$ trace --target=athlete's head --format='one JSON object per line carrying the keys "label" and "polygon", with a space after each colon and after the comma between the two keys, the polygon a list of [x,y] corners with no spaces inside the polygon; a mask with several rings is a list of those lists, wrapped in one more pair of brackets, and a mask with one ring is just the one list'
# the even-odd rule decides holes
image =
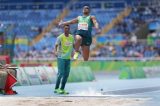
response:
{"label": "athlete's head", "polygon": [[85,15],[89,15],[90,11],[90,10],[89,6],[84,6],[83,9],[83,14]]}
{"label": "athlete's head", "polygon": [[69,34],[70,30],[70,26],[68,25],[64,25],[64,32],[65,34]]}

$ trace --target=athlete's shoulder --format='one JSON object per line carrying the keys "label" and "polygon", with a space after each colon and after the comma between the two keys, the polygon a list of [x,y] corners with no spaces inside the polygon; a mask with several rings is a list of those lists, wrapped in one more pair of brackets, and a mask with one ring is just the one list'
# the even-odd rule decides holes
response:
{"label": "athlete's shoulder", "polygon": [[60,37],[64,36],[64,33],[63,33],[58,36]]}
{"label": "athlete's shoulder", "polygon": [[71,34],[68,35],[72,38],[73,38],[75,37]]}
{"label": "athlete's shoulder", "polygon": [[96,17],[93,15],[90,16],[91,19],[95,19]]}
{"label": "athlete's shoulder", "polygon": [[56,38],[60,39],[64,36],[63,32],[62,34],[61,34]]}
{"label": "athlete's shoulder", "polygon": [[77,16],[77,19],[81,18],[83,16]]}
{"label": "athlete's shoulder", "polygon": [[70,38],[74,41],[74,36],[71,34],[69,34]]}

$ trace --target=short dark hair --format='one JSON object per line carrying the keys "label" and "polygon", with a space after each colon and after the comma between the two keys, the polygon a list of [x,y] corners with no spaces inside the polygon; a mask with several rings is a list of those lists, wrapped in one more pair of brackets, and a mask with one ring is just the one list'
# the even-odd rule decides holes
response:
{"label": "short dark hair", "polygon": [[90,9],[90,7],[86,5],[82,7],[84,8],[82,9],[87,8],[89,11]]}
{"label": "short dark hair", "polygon": [[63,27],[67,26],[70,27],[70,25],[68,24],[64,25]]}

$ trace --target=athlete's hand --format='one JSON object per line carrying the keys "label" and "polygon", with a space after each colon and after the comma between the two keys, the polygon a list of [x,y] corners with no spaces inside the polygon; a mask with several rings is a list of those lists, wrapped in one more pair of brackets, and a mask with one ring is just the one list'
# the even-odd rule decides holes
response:
{"label": "athlete's hand", "polygon": [[54,55],[57,57],[58,56],[58,52],[56,51],[54,51]]}
{"label": "athlete's hand", "polygon": [[96,29],[96,34],[101,34],[101,29]]}
{"label": "athlete's hand", "polygon": [[63,21],[61,20],[58,25],[61,27],[65,26],[64,25]]}

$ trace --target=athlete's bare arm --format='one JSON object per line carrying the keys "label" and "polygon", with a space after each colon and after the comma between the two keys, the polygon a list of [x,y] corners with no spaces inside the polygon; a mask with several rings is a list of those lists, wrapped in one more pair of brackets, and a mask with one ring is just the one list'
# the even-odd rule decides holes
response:
{"label": "athlete's bare arm", "polygon": [[101,33],[101,31],[99,27],[99,25],[97,21],[95,16],[91,16],[91,19],[97,32],[97,33]]}
{"label": "athlete's bare arm", "polygon": [[99,25],[97,21],[95,16],[91,16],[91,19],[93,23],[95,28],[98,29],[99,29]]}
{"label": "athlete's bare arm", "polygon": [[78,16],[77,18],[64,22],[60,23],[60,26],[69,25],[70,24],[74,24],[78,23]]}
{"label": "athlete's bare arm", "polygon": [[59,55],[58,54],[58,44],[55,44],[54,51],[53,51],[55,56]]}

